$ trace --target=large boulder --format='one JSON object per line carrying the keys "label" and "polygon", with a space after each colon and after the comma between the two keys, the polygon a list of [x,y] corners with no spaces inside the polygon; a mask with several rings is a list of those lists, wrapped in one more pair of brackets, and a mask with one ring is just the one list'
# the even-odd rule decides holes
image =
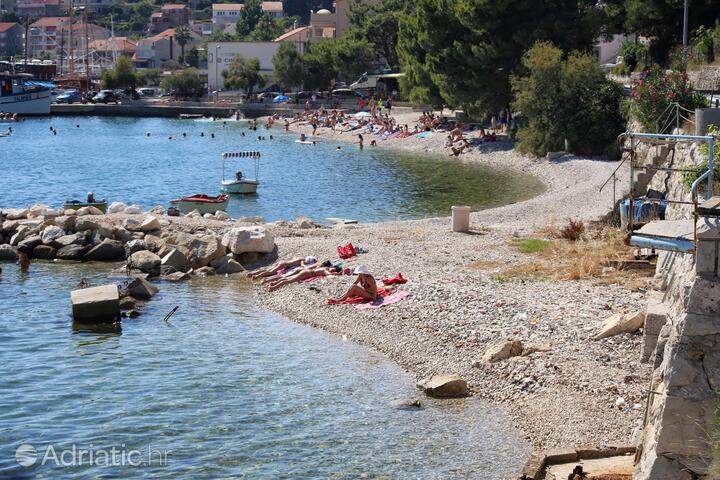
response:
{"label": "large boulder", "polygon": [[7,234],[11,233],[15,230],[19,223],[17,220],[4,220],[0,226],[0,232]]}
{"label": "large boulder", "polygon": [[622,313],[615,314],[605,319],[600,330],[593,338],[593,340],[598,340],[623,333],[634,333],[644,326],[645,315],[643,311],[638,311],[636,312],[631,312],[626,314]]}
{"label": "large boulder", "polygon": [[127,242],[124,247],[126,256],[128,259],[133,253],[144,250],[148,250],[145,243],[143,239],[134,239]]}
{"label": "large boulder", "polygon": [[162,258],[161,263],[162,266],[172,266],[175,270],[184,272],[189,269],[189,262],[185,255],[177,248],[173,248]]}
{"label": "large boulder", "polygon": [[160,271],[161,260],[159,256],[148,250],[143,250],[133,253],[129,258],[129,263],[132,268],[136,268],[146,273],[157,275]]}
{"label": "large boulder", "polygon": [[18,220],[28,218],[29,210],[25,209],[11,209],[5,211],[5,217],[10,220]]}
{"label": "large boulder", "polygon": [[77,232],[89,230],[96,230],[99,228],[99,224],[92,220],[85,218],[76,218],[75,229]]}
{"label": "large boulder", "polygon": [[148,211],[148,212],[154,215],[159,215],[161,216],[165,214],[165,208],[161,205],[157,205],[153,207]]}
{"label": "large boulder", "polygon": [[77,218],[76,216],[71,216],[63,215],[55,218],[55,224],[59,227],[65,231],[74,231]]}
{"label": "large boulder", "polygon": [[65,235],[64,231],[61,227],[57,226],[47,226],[44,230],[41,236],[42,243],[45,245],[50,245],[56,240],[61,237]]}
{"label": "large boulder", "polygon": [[0,247],[0,260],[8,260],[13,261],[17,259],[16,249],[7,244],[2,244]]}
{"label": "large boulder", "polygon": [[83,259],[87,261],[110,261],[125,258],[125,250],[123,245],[120,241],[109,239],[105,239],[86,253]]}
{"label": "large boulder", "polygon": [[149,234],[145,234],[144,240],[147,249],[157,254],[165,244],[165,240],[158,236]]}
{"label": "large boulder", "polygon": [[130,296],[136,299],[143,300],[148,300],[158,293],[159,289],[146,280],[141,278],[134,278],[128,285],[127,290]]}
{"label": "large boulder", "polygon": [[66,260],[80,260],[88,249],[89,248],[81,245],[69,245],[59,249],[56,254],[56,258]]}
{"label": "large boulder", "polygon": [[491,345],[485,353],[483,357],[483,363],[494,363],[513,357],[521,355],[523,352],[523,345],[521,341],[517,340],[513,340]]}
{"label": "large boulder", "polygon": [[128,242],[132,240],[134,238],[132,234],[127,230],[121,227],[117,227],[113,228],[113,234],[114,238],[120,241],[124,242]]}
{"label": "large boulder", "polygon": [[232,274],[241,272],[245,270],[240,263],[239,263],[231,257],[226,255],[210,263],[215,270],[217,274]]}
{"label": "large boulder", "polygon": [[24,225],[20,225],[16,227],[15,232],[10,238],[10,245],[16,246],[30,234],[30,227]]}
{"label": "large boulder", "polygon": [[72,234],[70,235],[65,235],[58,238],[51,245],[58,249],[70,245],[85,245],[85,236],[82,234]]}
{"label": "large boulder", "polygon": [[34,258],[39,259],[50,260],[55,258],[56,254],[56,249],[49,245],[39,245],[34,248],[32,253]]}
{"label": "large boulder", "polygon": [[18,245],[18,247],[22,247],[26,249],[27,252],[31,253],[35,247],[42,244],[41,235],[32,235],[27,237],[22,241]]}
{"label": "large boulder", "polygon": [[250,227],[237,227],[226,232],[222,239],[222,244],[234,254],[240,254],[248,252],[269,253],[273,251],[275,247],[274,239],[268,230],[263,227],[256,226]]}
{"label": "large boulder", "polygon": [[123,223],[123,227],[127,230],[133,232],[135,232],[140,231],[141,223],[142,222],[138,219],[134,218],[126,218]]}
{"label": "large boulder", "polygon": [[147,232],[155,231],[160,229],[161,227],[160,221],[154,216],[149,216],[144,219],[140,225],[140,231]]}
{"label": "large boulder", "polygon": [[108,214],[119,213],[123,213],[124,211],[127,207],[127,205],[121,202],[112,202],[109,206],[107,210]]}
{"label": "large boulder", "polygon": [[196,236],[183,233],[176,233],[167,236],[165,240],[166,244],[177,248],[187,257],[191,268],[195,269],[209,265],[213,261],[225,255],[226,251],[219,238],[212,234],[208,234],[201,236]]}
{"label": "large boulder", "polygon": [[144,211],[141,209],[143,208],[138,205],[132,205],[125,208],[124,211],[125,214],[140,214]]}
{"label": "large boulder", "polygon": [[422,389],[428,396],[440,398],[456,398],[468,396],[468,388],[467,383],[461,376],[454,374],[444,374],[442,375],[435,375],[429,378],[425,379],[418,383],[418,387]]}

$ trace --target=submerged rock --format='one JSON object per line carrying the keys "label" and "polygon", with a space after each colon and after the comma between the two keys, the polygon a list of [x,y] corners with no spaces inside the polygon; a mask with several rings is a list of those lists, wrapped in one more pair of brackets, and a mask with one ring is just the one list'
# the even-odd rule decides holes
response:
{"label": "submerged rock", "polygon": [[127,290],[130,296],[136,299],[143,300],[148,300],[150,299],[159,292],[159,289],[146,280],[141,278],[134,278],[128,285]]}
{"label": "submerged rock", "polygon": [[56,249],[51,246],[47,245],[39,245],[34,248],[32,253],[34,258],[39,259],[50,260],[55,258],[57,253]]}
{"label": "submerged rock", "polygon": [[390,404],[393,408],[405,410],[416,410],[422,408],[422,404],[420,399],[403,399],[394,401]]}

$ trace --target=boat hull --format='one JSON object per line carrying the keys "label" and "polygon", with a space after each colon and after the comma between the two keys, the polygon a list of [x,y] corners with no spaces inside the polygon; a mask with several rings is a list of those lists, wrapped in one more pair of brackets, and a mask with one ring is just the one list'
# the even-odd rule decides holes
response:
{"label": "boat hull", "polygon": [[0,112],[11,113],[17,113],[23,115],[50,115],[51,93],[49,90],[13,95],[4,97],[0,97]]}
{"label": "boat hull", "polygon": [[227,207],[228,203],[227,199],[221,202],[207,202],[179,199],[175,199],[170,202],[172,206],[177,207],[181,214],[186,214],[196,210],[201,214],[209,213],[213,214],[217,211],[225,211]]}
{"label": "boat hull", "polygon": [[256,193],[259,182],[256,180],[243,180],[239,181],[229,180],[222,180],[221,187],[224,192],[236,194],[249,194]]}
{"label": "boat hull", "polygon": [[68,209],[77,210],[81,208],[90,206],[94,207],[98,209],[105,214],[107,212],[108,204],[107,202],[83,203],[77,203],[73,202],[64,204],[64,209]]}

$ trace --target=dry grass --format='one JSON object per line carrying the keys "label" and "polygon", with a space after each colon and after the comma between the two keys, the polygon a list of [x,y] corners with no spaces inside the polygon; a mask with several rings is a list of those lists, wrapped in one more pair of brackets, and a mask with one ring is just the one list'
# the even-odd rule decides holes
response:
{"label": "dry grass", "polygon": [[[625,260],[632,259],[632,248],[624,245],[622,233],[617,229],[606,227],[596,227],[585,231],[580,240],[574,241],[562,239],[551,242],[547,248],[528,255],[528,260],[501,271],[498,276],[508,278],[564,280],[597,279],[605,283],[622,283],[632,287],[643,286],[652,275],[653,271],[625,271],[607,268],[608,262],[615,260]],[[543,233],[548,234],[547,228]]]}
{"label": "dry grass", "polygon": [[479,261],[473,262],[465,266],[467,268],[475,270],[480,270],[493,269],[498,268],[506,264],[506,262],[495,261],[491,260]]}

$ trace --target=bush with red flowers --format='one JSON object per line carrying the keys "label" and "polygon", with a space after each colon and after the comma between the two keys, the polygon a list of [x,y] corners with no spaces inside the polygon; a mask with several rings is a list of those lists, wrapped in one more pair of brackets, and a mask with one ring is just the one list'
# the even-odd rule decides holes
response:
{"label": "bush with red flowers", "polygon": [[[695,93],[690,83],[686,72],[671,71],[667,73],[657,66],[645,73],[643,80],[639,81],[632,91],[632,112],[647,132],[654,132],[658,130],[665,130],[657,133],[666,133],[675,126],[671,104],[676,103],[685,109],[692,110],[706,105],[705,99],[700,95]],[[683,116],[689,116],[685,112]]]}

